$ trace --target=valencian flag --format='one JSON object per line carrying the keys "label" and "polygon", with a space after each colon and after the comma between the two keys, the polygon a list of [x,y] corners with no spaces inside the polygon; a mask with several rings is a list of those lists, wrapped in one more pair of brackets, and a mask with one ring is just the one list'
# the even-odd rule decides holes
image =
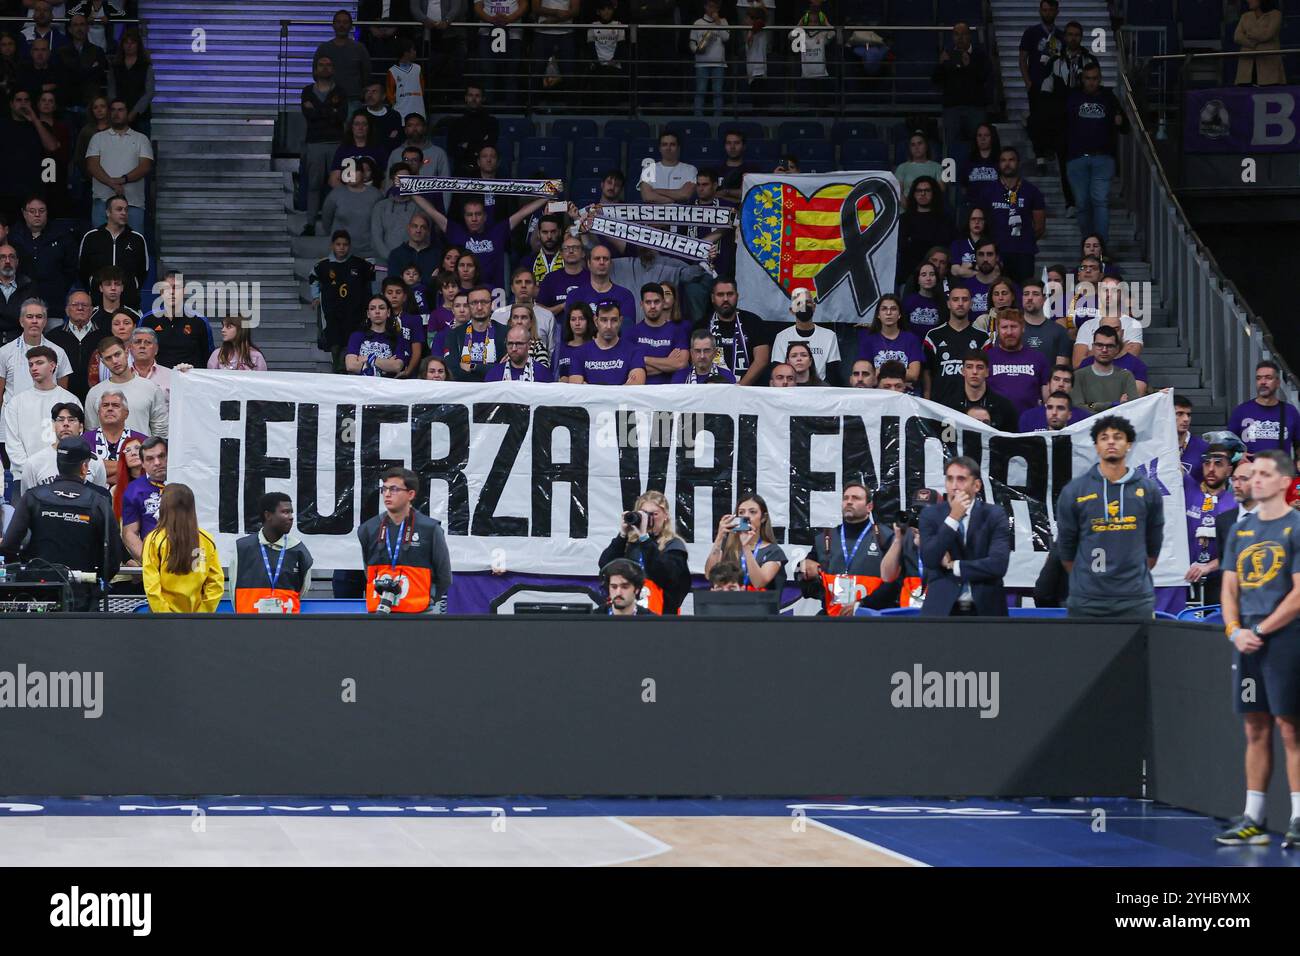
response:
{"label": "valencian flag", "polygon": [[863,322],[869,319],[881,294],[892,291],[897,249],[899,194],[898,181],[888,172],[835,172],[827,174],[745,175],[739,245],[748,254],[738,256],[737,277],[742,307],[774,320],[787,321],[792,298],[801,290],[816,303],[818,322]]}

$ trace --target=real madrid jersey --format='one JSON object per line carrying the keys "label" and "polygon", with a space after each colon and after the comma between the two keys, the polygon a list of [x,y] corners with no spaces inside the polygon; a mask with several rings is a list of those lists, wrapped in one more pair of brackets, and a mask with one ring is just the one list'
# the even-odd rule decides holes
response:
{"label": "real madrid jersey", "polygon": [[1235,571],[1237,578],[1241,618],[1255,623],[1273,612],[1292,589],[1292,575],[1300,573],[1300,515],[1291,509],[1283,517],[1270,520],[1261,519],[1257,514],[1249,514],[1240,519],[1229,534],[1223,569]]}

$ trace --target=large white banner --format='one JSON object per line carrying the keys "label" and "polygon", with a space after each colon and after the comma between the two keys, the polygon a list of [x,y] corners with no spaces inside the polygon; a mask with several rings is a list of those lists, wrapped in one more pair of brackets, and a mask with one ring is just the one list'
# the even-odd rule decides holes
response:
{"label": "large white banner", "polygon": [[890,172],[842,171],[823,174],[748,174],[744,176],[737,247],[736,276],[742,307],[773,320],[787,320],[790,309],[802,298],[816,303],[817,322],[865,323],[870,320],[881,294],[894,290],[900,210],[899,183]]}
{"label": "large white banner", "polygon": [[[853,477],[878,490],[876,509],[889,521],[918,486],[942,490],[944,455],[966,454],[980,461],[987,498],[1004,506],[1014,521],[1014,549],[1007,585],[1032,587],[1052,538],[1055,502],[1063,485],[1095,463],[1087,420],[1058,433],[1004,434],[937,404],[885,390],[680,385],[616,387],[510,382],[479,384],[381,380],[356,376],[204,371],[173,375],[169,479],[193,487],[202,526],[214,533],[227,559],[237,537],[256,528],[258,497],[273,489],[293,496],[300,532],[320,568],[359,568],[362,562],[354,530],[379,509],[380,474],[393,464],[411,467],[422,477],[421,507],[444,523],[455,569],[589,575],[639,493],[651,488],[665,492],[689,550],[692,571],[701,572],[721,515],[733,510],[738,494],[755,489],[769,504],[778,539],[793,560],[810,550],[814,529],[839,524],[841,481]],[[1188,566],[1182,485],[1171,394],[1159,393],[1122,406],[1139,437],[1130,461],[1160,483],[1165,493],[1166,533],[1156,583],[1176,586]]]}

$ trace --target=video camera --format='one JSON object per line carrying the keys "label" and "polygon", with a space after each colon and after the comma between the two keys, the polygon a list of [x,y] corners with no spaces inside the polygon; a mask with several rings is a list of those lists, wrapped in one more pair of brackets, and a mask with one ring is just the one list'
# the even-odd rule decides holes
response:
{"label": "video camera", "polygon": [[644,511],[630,511],[623,514],[623,523],[626,525],[636,529],[643,534],[647,532],[649,525],[649,514]]}

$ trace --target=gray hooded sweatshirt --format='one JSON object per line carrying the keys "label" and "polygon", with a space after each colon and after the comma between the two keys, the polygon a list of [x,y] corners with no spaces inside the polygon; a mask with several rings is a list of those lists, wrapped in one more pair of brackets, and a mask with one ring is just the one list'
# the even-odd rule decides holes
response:
{"label": "gray hooded sweatshirt", "polygon": [[1117,483],[1104,479],[1097,464],[1085,474],[1067,483],[1057,503],[1057,555],[1064,561],[1074,561],[1070,577],[1070,603],[1126,605],[1153,598],[1153,584],[1147,558],[1160,555],[1164,526],[1164,503],[1158,485],[1131,467]]}

